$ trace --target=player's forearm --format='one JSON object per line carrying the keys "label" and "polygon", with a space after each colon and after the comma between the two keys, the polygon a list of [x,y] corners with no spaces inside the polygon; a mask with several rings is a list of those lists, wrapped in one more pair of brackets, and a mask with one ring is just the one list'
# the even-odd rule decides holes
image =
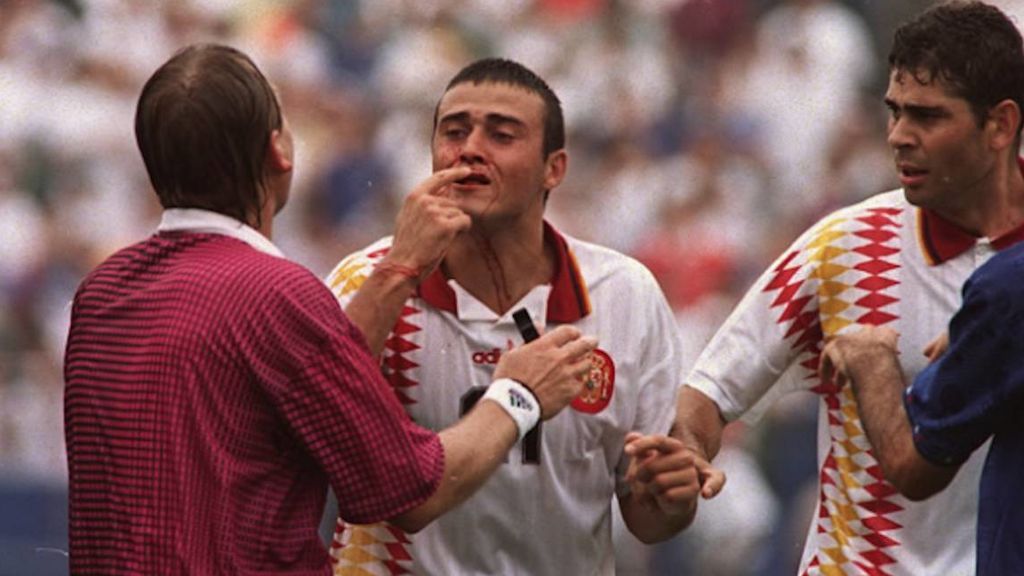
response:
{"label": "player's forearm", "polygon": [[677,514],[668,514],[654,506],[646,505],[637,498],[635,493],[631,493],[628,497],[620,500],[620,508],[624,523],[628,529],[637,539],[646,544],[652,544],[669,539],[690,525],[695,518],[698,498],[695,494],[689,509]]}
{"label": "player's forearm", "polygon": [[858,405],[861,421],[885,477],[899,491],[912,500],[924,499],[943,489],[951,480],[957,470],[933,465],[922,457],[914,444],[908,416],[904,407],[902,395],[905,383],[897,358],[891,350],[883,349],[849,359],[851,383]]}
{"label": "player's forearm", "polygon": [[414,279],[392,271],[378,268],[367,278],[345,309],[346,315],[362,332],[373,355],[378,356],[382,353],[387,338],[397,321],[407,299],[412,296],[416,286]]}
{"label": "player's forearm", "polygon": [[517,440],[518,432],[517,426],[505,411],[495,403],[484,401],[479,403],[469,414],[454,425],[440,433],[445,455],[444,475],[438,489],[425,503],[391,521],[407,532],[416,532],[475,493],[505,460],[508,451]]}
{"label": "player's forearm", "polygon": [[676,415],[670,435],[679,440],[696,453],[703,456],[706,460],[711,461],[717,454],[721,445],[721,439],[725,424],[718,407],[716,403],[700,391],[688,386],[683,386],[678,394]]}

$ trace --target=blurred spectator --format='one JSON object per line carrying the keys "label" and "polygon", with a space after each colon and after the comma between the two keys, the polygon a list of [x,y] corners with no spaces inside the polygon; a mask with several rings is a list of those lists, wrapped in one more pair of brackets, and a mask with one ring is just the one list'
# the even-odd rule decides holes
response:
{"label": "blurred spectator", "polygon": [[725,80],[730,84],[722,93],[729,99],[729,108],[737,108],[754,121],[757,131],[758,148],[773,170],[776,211],[804,218],[821,203],[822,191],[819,186],[826,164],[825,145],[835,125],[856,105],[863,90],[873,79],[875,58],[867,29],[861,17],[836,0],[787,0],[762,16],[757,25],[755,56],[747,60],[745,69]]}
{"label": "blurred spectator", "polygon": [[692,0],[685,0],[669,9],[669,29],[679,49],[683,56],[700,60],[718,61],[724,58],[742,38],[751,34],[752,28],[751,4],[744,0],[718,0],[711,2]]}
{"label": "blurred spectator", "polygon": [[758,167],[728,148],[729,136],[718,126],[705,127],[685,152],[662,163],[662,184],[670,186],[657,209],[658,219],[634,248],[636,255],[658,276],[669,302],[678,312],[700,305],[703,299],[717,294],[737,292],[733,281],[741,268],[740,261],[756,243],[762,203],[759,197],[766,184]]}

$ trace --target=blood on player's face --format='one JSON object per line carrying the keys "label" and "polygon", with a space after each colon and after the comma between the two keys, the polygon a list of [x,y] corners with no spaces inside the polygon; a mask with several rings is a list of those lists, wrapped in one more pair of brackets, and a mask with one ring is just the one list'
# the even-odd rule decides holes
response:
{"label": "blood on player's face", "polygon": [[475,221],[499,221],[523,218],[542,218],[545,191],[557,186],[564,173],[564,151],[556,151],[546,157],[543,153],[545,104],[539,95],[524,88],[500,82],[484,82],[477,84],[466,82],[453,87],[444,94],[438,106],[437,120],[432,141],[433,170],[460,165],[470,166],[474,173],[452,185],[450,194]]}

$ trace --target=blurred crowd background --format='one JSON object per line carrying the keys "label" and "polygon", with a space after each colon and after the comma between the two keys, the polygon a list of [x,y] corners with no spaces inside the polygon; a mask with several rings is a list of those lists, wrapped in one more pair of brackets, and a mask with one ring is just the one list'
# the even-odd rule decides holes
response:
{"label": "blurred crowd background", "polygon": [[[567,179],[552,195],[547,216],[565,232],[632,254],[653,269],[677,314],[690,362],[752,281],[802,230],[827,211],[897,185],[885,140],[886,57],[893,28],[931,3],[922,0],[157,0],[0,0],[0,574],[66,574],[66,470],[63,444],[61,363],[71,297],[84,274],[112,252],[153,232],[160,212],[135,146],[133,123],[136,98],[146,78],[179,47],[198,41],[228,42],[251,54],[278,89],[298,142],[298,168],[290,204],[275,223],[275,242],[292,258],[324,276],[342,256],[388,232],[404,195],[430,171],[429,141],[433,108],[450,76],[476,57],[501,56],[520,60],[543,76],[562,98],[569,136],[570,167]],[[758,422],[732,427],[719,462],[730,474],[729,486],[718,500],[704,504],[695,527],[668,543],[649,549],[618,532],[620,575],[793,575],[814,503],[816,399],[808,395],[779,400]],[[1019,1],[1003,1],[1009,13],[1022,13]]]}

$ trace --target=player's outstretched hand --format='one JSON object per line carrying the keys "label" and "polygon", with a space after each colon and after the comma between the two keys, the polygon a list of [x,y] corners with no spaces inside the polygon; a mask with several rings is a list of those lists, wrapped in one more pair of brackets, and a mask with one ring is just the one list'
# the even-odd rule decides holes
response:
{"label": "player's outstretched hand", "polygon": [[409,275],[416,274],[419,281],[425,278],[441,261],[457,234],[469,229],[471,225],[470,217],[458,207],[457,202],[449,197],[445,192],[451,183],[470,174],[472,170],[468,167],[460,166],[437,171],[418,185],[406,198],[396,219],[396,227],[392,247],[382,264],[393,266]]}
{"label": "player's outstretched hand", "polygon": [[853,363],[870,363],[876,360],[877,354],[890,353],[897,354],[898,333],[891,328],[867,325],[860,329],[829,338],[821,355],[819,372],[825,382],[833,381],[840,389],[849,382]]}
{"label": "player's outstretched hand", "polygon": [[597,340],[591,337],[585,337],[574,327],[562,325],[535,340],[502,354],[494,375],[495,379],[504,377],[514,379],[528,386],[537,397],[541,407],[541,418],[546,420],[555,415],[573,400],[582,390],[584,379],[590,368],[589,353],[597,347]]}
{"label": "player's outstretched hand", "polygon": [[632,491],[646,506],[657,509],[667,515],[684,515],[692,513],[698,493],[708,500],[718,494],[725,484],[725,474],[689,449],[679,440],[663,435],[644,435],[631,431],[626,437],[625,453],[632,458],[626,477]]}

